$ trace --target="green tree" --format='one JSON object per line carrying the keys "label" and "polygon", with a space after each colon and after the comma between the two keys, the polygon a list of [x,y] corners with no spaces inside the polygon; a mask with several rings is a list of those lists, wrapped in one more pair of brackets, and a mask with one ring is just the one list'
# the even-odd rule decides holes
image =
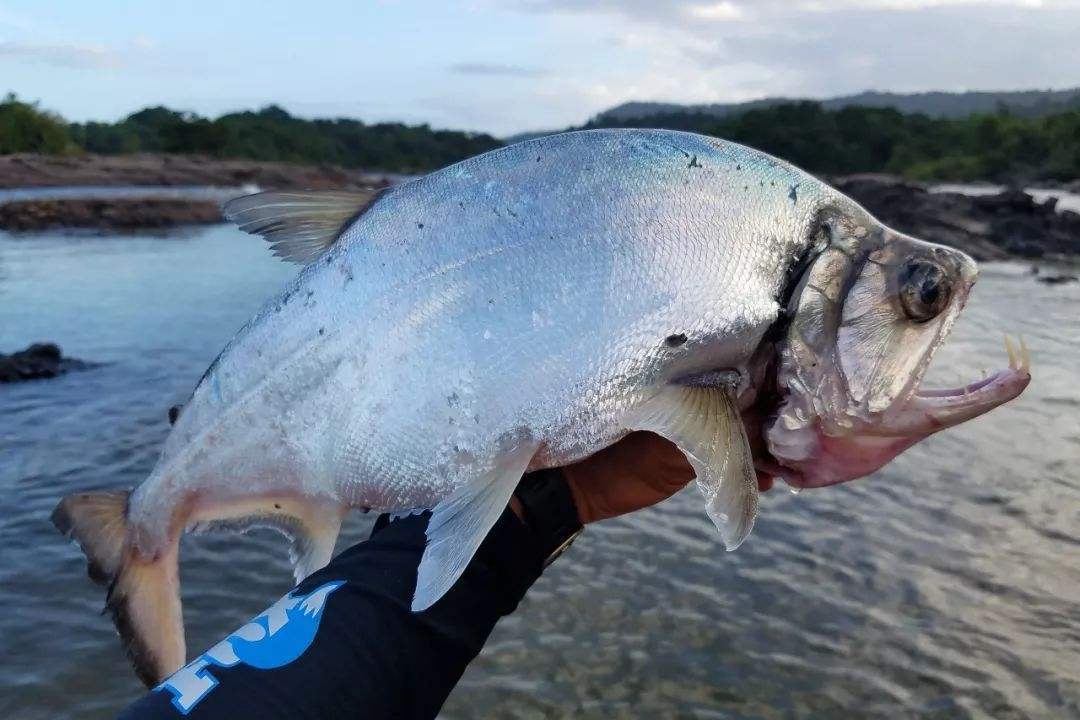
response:
{"label": "green tree", "polygon": [[39,109],[36,104],[25,103],[19,100],[14,93],[9,93],[0,104],[0,154],[23,152],[54,154],[64,154],[77,150],[70,137],[66,123],[59,117]]}

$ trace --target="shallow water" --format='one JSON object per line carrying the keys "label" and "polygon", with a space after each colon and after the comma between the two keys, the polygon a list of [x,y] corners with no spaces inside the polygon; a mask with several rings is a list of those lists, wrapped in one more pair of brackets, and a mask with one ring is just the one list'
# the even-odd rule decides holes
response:
{"label": "shallow water", "polygon": [[193,186],[74,186],[15,188],[0,188],[0,205],[8,202],[34,200],[136,199],[157,198],[195,200],[216,200],[222,202],[238,196],[258,192],[259,186],[251,184],[237,187]]}
{"label": "shallow water", "polygon": [[[868,480],[794,496],[780,489],[766,495],[754,535],[736,553],[725,553],[693,489],[638,515],[591,527],[541,579],[515,615],[503,621],[444,708],[444,717],[955,718],[1080,718],[1080,284],[1042,286],[1021,265],[989,265],[951,340],[935,361],[930,384],[953,385],[1005,364],[1000,332],[1022,333],[1033,351],[1035,380],[1023,398],[985,418],[932,438]],[[82,555],[55,533],[47,518],[59,497],[76,489],[132,487],[148,473],[167,430],[166,409],[182,399],[229,337],[296,269],[272,259],[258,240],[218,225],[155,237],[0,235],[0,352],[43,340],[57,341],[70,355],[105,364],[61,378],[0,387],[0,681],[0,718],[107,718],[140,692],[107,619],[99,616],[103,594],[85,578]],[[201,537],[184,541],[182,573],[190,651],[203,650],[291,587],[284,543],[272,533],[245,537]],[[348,525],[340,546],[365,538],[372,519],[356,516]]]}

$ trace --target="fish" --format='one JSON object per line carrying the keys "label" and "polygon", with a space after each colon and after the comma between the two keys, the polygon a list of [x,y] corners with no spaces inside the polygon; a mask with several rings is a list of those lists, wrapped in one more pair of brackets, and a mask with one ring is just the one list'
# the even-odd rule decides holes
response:
{"label": "fish", "polygon": [[798,487],[824,487],[868,475],[918,441],[1018,397],[1030,380],[1027,346],[1011,350],[1009,367],[962,388],[931,390],[920,386],[924,374],[969,297],[978,269],[965,253],[890,230],[849,198],[813,176],[763,152],[712,137],[668,130],[587,130],[544,137],[497,149],[379,192],[266,192],[231,200],[223,210],[244,231],[265,237],[275,255],[301,266],[297,276],[232,338],[181,407],[170,410],[171,428],[151,474],[134,490],[76,493],[61,499],[52,522],[84,550],[91,579],[108,587],[106,604],[139,677],[151,687],[184,664],[186,654],[179,593],[178,544],[183,533],[272,527],[288,537],[297,582],[329,563],[343,517],[352,509],[431,512],[412,602],[413,612],[428,609],[453,586],[526,472],[575,463],[635,432],[653,432],[675,443],[693,467],[706,512],[729,551],[744,541],[757,518],[759,473]]}

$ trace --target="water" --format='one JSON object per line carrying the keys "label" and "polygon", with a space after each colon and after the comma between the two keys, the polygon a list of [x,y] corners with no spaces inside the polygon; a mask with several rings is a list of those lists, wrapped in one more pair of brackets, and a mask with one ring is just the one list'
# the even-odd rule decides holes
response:
{"label": "water", "polygon": [[[590,528],[536,585],[515,615],[503,621],[444,708],[446,718],[645,717],[758,718],[1078,718],[1080,706],[1080,284],[1044,286],[1021,265],[988,265],[967,311],[933,366],[931,382],[949,386],[1005,363],[1001,332],[1022,333],[1033,351],[1035,380],[1022,399],[980,420],[930,439],[869,480],[794,496],[784,491],[767,493],[755,533],[737,553],[725,554],[693,488],[648,511]],[[167,429],[166,408],[181,401],[226,340],[296,268],[273,260],[259,241],[220,225],[154,237],[0,235],[0,350],[12,350],[38,340],[58,341],[67,353],[105,365],[57,379],[0,388],[0,718],[107,718],[140,692],[107,619],[99,615],[103,594],[85,578],[82,555],[56,535],[47,518],[58,497],[75,489],[131,487],[148,474]],[[272,534],[245,537],[203,537],[184,540],[182,574],[190,651],[204,649],[291,588],[284,543]],[[365,538],[372,519],[356,516],[346,527],[341,546]]]}
{"label": "water", "polygon": [[76,186],[42,187],[0,189],[0,205],[8,202],[34,200],[49,200],[92,199],[96,200],[119,199],[144,199],[148,198],[163,199],[208,200],[223,202],[238,196],[259,192],[260,187],[250,184],[236,187],[194,186]]}

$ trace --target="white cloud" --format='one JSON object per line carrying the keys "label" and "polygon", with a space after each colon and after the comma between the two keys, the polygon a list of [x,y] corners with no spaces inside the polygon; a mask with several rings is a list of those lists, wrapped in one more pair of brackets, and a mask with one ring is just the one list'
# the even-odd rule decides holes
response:
{"label": "white cloud", "polygon": [[495,63],[471,62],[473,63],[458,63],[449,67],[452,73],[464,75],[500,76],[516,77],[520,78],[539,77],[545,75],[546,71],[540,68],[518,65]]}
{"label": "white cloud", "polygon": [[744,15],[743,11],[739,6],[732,2],[725,1],[708,4],[696,5],[690,5],[688,9],[689,14],[696,18],[704,20],[735,20],[742,19]]}
{"label": "white cloud", "polygon": [[807,0],[793,4],[796,8],[810,12],[837,12],[854,9],[908,11],[923,10],[933,8],[956,7],[993,6],[1006,7],[1010,6],[1033,9],[1056,6],[1067,7],[1069,3],[1065,3],[1042,0]]}
{"label": "white cloud", "polygon": [[8,41],[0,43],[0,60],[6,59],[35,64],[43,64],[68,68],[102,68],[117,67],[122,64],[119,55],[106,46],[98,44],[39,44]]}

